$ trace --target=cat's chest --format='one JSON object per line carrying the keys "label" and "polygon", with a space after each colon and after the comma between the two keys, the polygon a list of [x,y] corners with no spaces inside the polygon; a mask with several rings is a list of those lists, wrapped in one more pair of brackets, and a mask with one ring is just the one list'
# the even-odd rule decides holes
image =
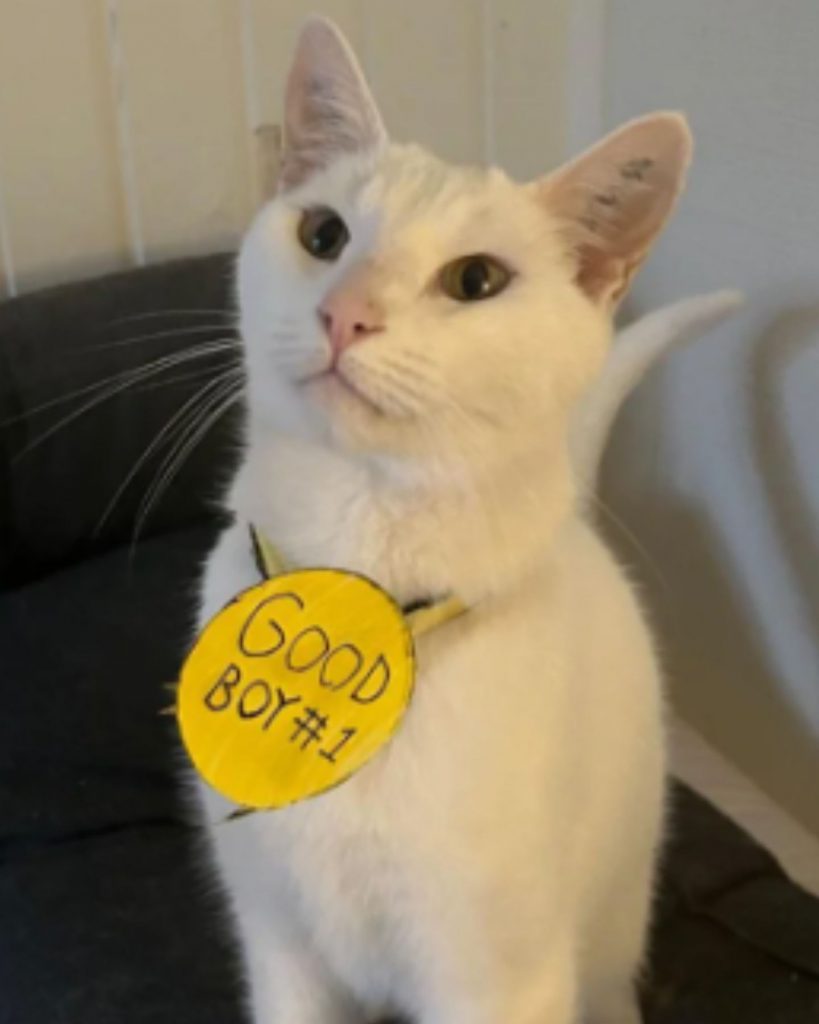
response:
{"label": "cat's chest", "polygon": [[498,621],[490,613],[443,627],[418,644],[418,676],[413,700],[394,736],[367,765],[339,787],[267,819],[278,851],[297,864],[303,876],[306,857],[319,873],[329,850],[340,855],[339,873],[354,870],[366,877],[390,877],[389,864],[399,873],[402,862],[456,841],[471,842],[485,830],[498,828],[507,817],[534,821],[540,816],[529,800],[542,798],[542,780],[561,771],[560,739],[572,714],[569,681],[559,632],[512,606]]}
{"label": "cat's chest", "polygon": [[[432,917],[447,899],[449,872],[457,869],[459,886],[470,873],[476,887],[509,871],[525,872],[530,855],[543,846],[543,805],[551,803],[558,817],[567,772],[556,739],[566,730],[558,685],[547,669],[536,670],[536,654],[523,649],[520,632],[501,630],[492,638],[463,624],[457,637],[445,637],[445,629],[420,650],[416,698],[393,740],[363,769],[334,791],[256,821],[278,883],[295,896],[295,902],[328,959],[371,994],[391,977],[401,978],[408,921],[427,903]],[[552,685],[550,699],[543,699],[544,683]]]}

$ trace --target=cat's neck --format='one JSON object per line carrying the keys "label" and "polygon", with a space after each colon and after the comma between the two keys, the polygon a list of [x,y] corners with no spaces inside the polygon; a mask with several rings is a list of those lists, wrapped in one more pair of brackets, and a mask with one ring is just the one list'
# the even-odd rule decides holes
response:
{"label": "cat's neck", "polygon": [[529,452],[483,473],[423,475],[393,465],[349,459],[303,443],[279,437],[252,446],[234,487],[231,504],[238,517],[259,527],[277,547],[287,563],[296,566],[331,566],[359,571],[376,580],[401,602],[452,592],[471,602],[510,586],[549,556],[557,533],[573,512],[573,489],[565,450]]}

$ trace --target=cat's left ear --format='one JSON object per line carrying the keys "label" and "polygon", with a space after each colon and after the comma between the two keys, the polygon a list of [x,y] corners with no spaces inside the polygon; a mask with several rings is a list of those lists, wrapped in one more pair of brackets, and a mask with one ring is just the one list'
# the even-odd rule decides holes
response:
{"label": "cat's left ear", "polygon": [[359,65],[348,43],[335,25],[323,17],[311,17],[301,31],[286,87],[284,147],[279,187],[287,189],[300,184],[312,173],[327,166],[339,155],[375,149],[384,144],[386,135],[381,119]]}
{"label": "cat's left ear", "polygon": [[692,138],[683,115],[663,112],[646,116],[628,123],[570,163],[532,186],[562,227],[577,260],[577,283],[593,301],[610,308],[621,299],[671,212],[682,189],[692,150]]}

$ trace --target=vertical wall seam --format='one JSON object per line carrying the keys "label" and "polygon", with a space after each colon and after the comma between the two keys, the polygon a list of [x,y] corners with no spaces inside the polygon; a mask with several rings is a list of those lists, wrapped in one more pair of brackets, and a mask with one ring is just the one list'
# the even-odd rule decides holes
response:
{"label": "vertical wall seam", "polygon": [[134,158],[132,125],[128,100],[125,61],[121,39],[120,0],[106,0],[106,14],[109,69],[114,106],[122,201],[124,206],[130,252],[134,264],[141,267],[147,262],[138,185]]}
{"label": "vertical wall seam", "polygon": [[369,46],[370,42],[370,37],[367,31],[368,13],[366,0],[355,0],[350,11],[351,21],[351,27],[350,40],[365,76],[369,80],[370,66],[372,57]]}
{"label": "vertical wall seam", "polygon": [[8,297],[15,297],[18,293],[18,288],[13,256],[10,227],[5,202],[2,175],[2,170],[0,166],[0,262],[2,262],[5,282],[5,287]]}
{"label": "vertical wall seam", "polygon": [[483,0],[481,11],[482,59],[483,67],[483,151],[484,161],[488,164],[498,163],[496,121],[497,55],[497,24],[494,0]]}
{"label": "vertical wall seam", "polygon": [[257,93],[257,75],[255,50],[253,42],[254,20],[252,0],[241,0],[239,11],[241,22],[241,52],[244,88],[245,112],[248,131],[252,135],[260,125],[261,119],[259,101]]}
{"label": "vertical wall seam", "polygon": [[250,216],[264,197],[259,164],[260,160],[259,147],[260,143],[258,134],[262,123],[261,107],[258,92],[258,79],[256,53],[254,43],[254,25],[253,0],[241,0],[241,5],[237,8],[240,22],[241,64],[242,65],[246,147],[247,155],[247,184],[248,194],[247,211]]}
{"label": "vertical wall seam", "polygon": [[566,81],[566,156],[576,154],[589,146],[603,134],[603,88],[605,53],[606,0],[572,0],[569,9]]}

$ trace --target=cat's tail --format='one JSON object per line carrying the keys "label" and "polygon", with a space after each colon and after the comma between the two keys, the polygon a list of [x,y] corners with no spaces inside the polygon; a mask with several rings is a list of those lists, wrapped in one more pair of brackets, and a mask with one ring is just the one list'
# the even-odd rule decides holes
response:
{"label": "cat's tail", "polygon": [[595,488],[600,463],[614,421],[623,403],[658,359],[670,348],[692,340],[720,322],[737,309],[744,302],[742,293],[735,290],[722,290],[689,298],[651,312],[618,333],[601,375],[578,409],[572,426],[571,441],[572,460],[583,492]]}

